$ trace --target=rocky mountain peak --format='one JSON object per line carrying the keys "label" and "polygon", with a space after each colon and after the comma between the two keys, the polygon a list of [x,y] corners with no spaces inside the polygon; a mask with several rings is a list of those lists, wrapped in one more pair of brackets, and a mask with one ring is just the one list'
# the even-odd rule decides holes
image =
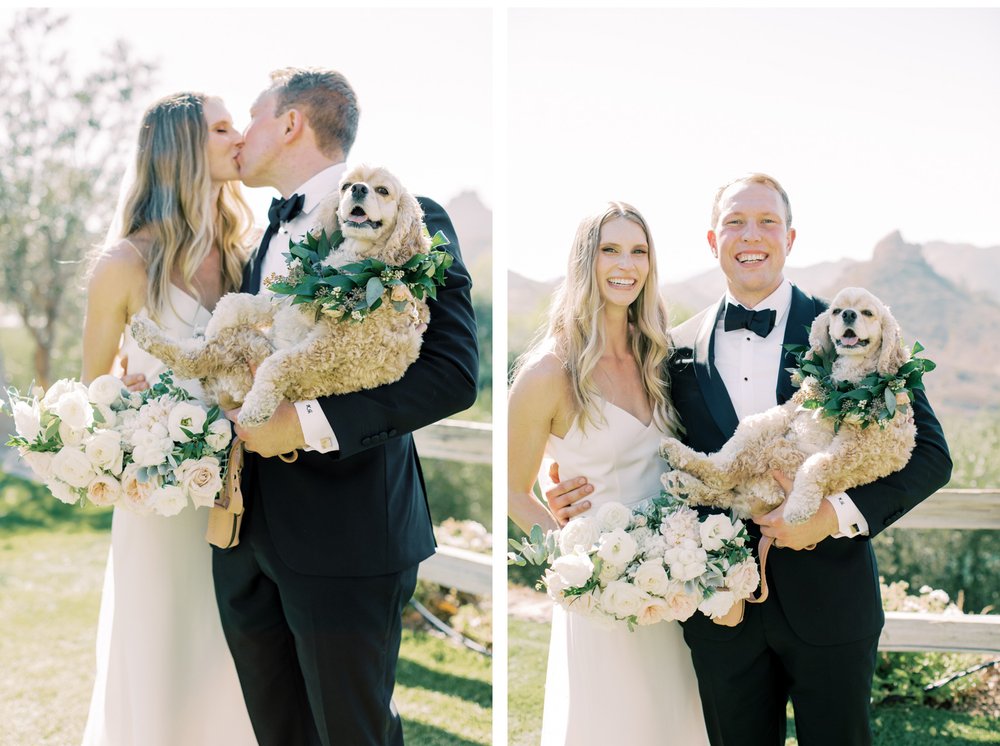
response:
{"label": "rocky mountain peak", "polygon": [[906,243],[899,230],[895,230],[880,240],[874,248],[872,261],[877,265],[907,263],[926,264],[920,245]]}

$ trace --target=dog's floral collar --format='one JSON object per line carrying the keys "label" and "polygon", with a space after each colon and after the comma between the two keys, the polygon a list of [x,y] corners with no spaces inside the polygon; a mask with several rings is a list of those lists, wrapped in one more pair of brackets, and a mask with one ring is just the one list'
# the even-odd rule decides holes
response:
{"label": "dog's floral collar", "polygon": [[328,236],[324,230],[318,237],[308,232],[301,241],[291,244],[286,255],[287,275],[270,275],[264,282],[273,293],[292,297],[292,304],[309,304],[314,307],[317,321],[321,315],[339,316],[340,321],[361,321],[382,305],[386,295],[397,311],[404,312],[411,299],[436,298],[436,287],[445,284],[445,272],[452,265],[453,257],[440,248],[450,243],[440,230],[432,239],[429,253],[418,253],[403,265],[392,265],[370,258],[336,268],[324,265],[323,260],[345,240],[339,229]]}
{"label": "dog's floral collar", "polygon": [[905,412],[913,400],[913,391],[923,389],[922,376],[937,366],[929,359],[915,357],[924,349],[919,342],[914,342],[911,359],[890,376],[873,372],[856,384],[834,380],[832,370],[836,354],[811,349],[808,345],[786,344],[785,349],[795,358],[796,367],[786,369],[791,375],[793,385],[800,388],[806,397],[801,406],[808,409],[821,409],[824,416],[833,418],[835,433],[844,422],[864,429],[875,422],[882,428],[899,412]]}

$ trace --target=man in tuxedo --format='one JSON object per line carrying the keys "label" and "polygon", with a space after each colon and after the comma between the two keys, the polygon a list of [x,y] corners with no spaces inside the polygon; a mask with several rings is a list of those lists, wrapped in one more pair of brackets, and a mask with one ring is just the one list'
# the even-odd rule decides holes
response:
{"label": "man in tuxedo", "polygon": [[[691,649],[710,740],[713,746],[782,746],[785,740],[787,699],[792,700],[800,745],[850,746],[870,743],[869,702],[878,639],[884,622],[872,538],[948,481],[952,465],[943,433],[923,392],[916,392],[914,406],[918,442],[906,468],[877,482],[826,498],[817,514],[803,525],[786,524],[782,505],[749,525],[755,546],[761,533],[776,540],[767,565],[769,596],[762,605],[747,605],[744,620],[734,628],[718,625],[699,613],[684,623],[685,639]],[[733,434],[740,419],[789,400],[794,390],[787,369],[795,364],[782,345],[807,343],[808,327],[827,304],[804,293],[783,278],[783,266],[795,239],[788,196],[773,177],[754,173],[723,186],[716,193],[708,242],[727,279],[727,296],[671,331],[675,348],[670,364],[672,398],[686,430],[685,442],[701,452],[717,452]],[[576,478],[557,485],[545,494],[561,521],[585,509],[588,486]],[[787,493],[791,485],[786,475],[774,474]]]}
{"label": "man in tuxedo", "polygon": [[[445,210],[431,200],[420,198],[429,232],[444,231],[455,260],[431,310],[420,356],[398,383],[353,394],[282,403],[268,423],[253,429],[236,428],[248,451],[242,483],[246,509],[239,546],[214,552],[214,572],[220,613],[260,746],[403,744],[402,730],[392,699],[401,634],[401,612],[415,588],[418,563],[434,553],[434,540],[422,476],[411,432],[472,405],[476,394],[478,355],[468,273],[463,265],[455,232]],[[243,292],[259,292],[262,277],[282,272],[289,239],[300,237],[312,226],[319,201],[336,192],[357,127],[358,107],[354,92],[341,74],[329,70],[287,69],[272,73],[272,83],[255,101],[239,162],[243,182],[249,186],[272,186],[280,192],[269,213],[269,227],[245,274]],[[297,452],[292,463],[276,456]]]}

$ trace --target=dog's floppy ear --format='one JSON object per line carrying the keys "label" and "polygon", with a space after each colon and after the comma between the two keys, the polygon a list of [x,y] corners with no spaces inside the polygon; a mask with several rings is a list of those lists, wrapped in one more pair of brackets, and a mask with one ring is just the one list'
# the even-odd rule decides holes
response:
{"label": "dog's floppy ear", "polygon": [[809,343],[811,350],[824,353],[828,353],[834,350],[834,344],[829,332],[831,316],[831,311],[828,309],[814,319],[810,329],[809,339]]}
{"label": "dog's floppy ear", "polygon": [[404,263],[417,251],[426,252],[429,247],[429,240],[423,235],[423,212],[415,197],[407,191],[402,190],[397,205],[397,213],[395,225],[386,243],[386,253],[392,263]]}
{"label": "dog's floppy ear", "polygon": [[877,371],[883,375],[892,375],[911,358],[909,352],[902,343],[900,328],[890,312],[888,307],[883,304],[881,310],[882,314],[881,323],[881,345],[877,365]]}

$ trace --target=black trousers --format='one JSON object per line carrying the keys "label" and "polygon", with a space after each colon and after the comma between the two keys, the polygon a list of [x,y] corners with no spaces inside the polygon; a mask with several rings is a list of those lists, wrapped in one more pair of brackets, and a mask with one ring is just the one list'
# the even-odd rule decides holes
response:
{"label": "black trousers", "polygon": [[401,612],[415,589],[417,566],[384,576],[349,578],[302,575],[288,568],[274,550],[256,488],[244,519],[240,545],[230,550],[215,550],[213,560],[215,586],[224,631],[233,656],[259,746],[403,746],[402,726],[392,700],[401,635]]}
{"label": "black trousers", "polygon": [[739,633],[731,639],[719,640],[698,637],[685,630],[685,639],[691,650],[711,746],[784,746],[786,734],[786,704],[790,696],[794,710],[797,740],[801,746],[868,746],[873,742],[869,718],[871,689],[878,635],[842,645],[818,646],[805,644],[788,624],[775,593],[761,605],[748,605]]}

